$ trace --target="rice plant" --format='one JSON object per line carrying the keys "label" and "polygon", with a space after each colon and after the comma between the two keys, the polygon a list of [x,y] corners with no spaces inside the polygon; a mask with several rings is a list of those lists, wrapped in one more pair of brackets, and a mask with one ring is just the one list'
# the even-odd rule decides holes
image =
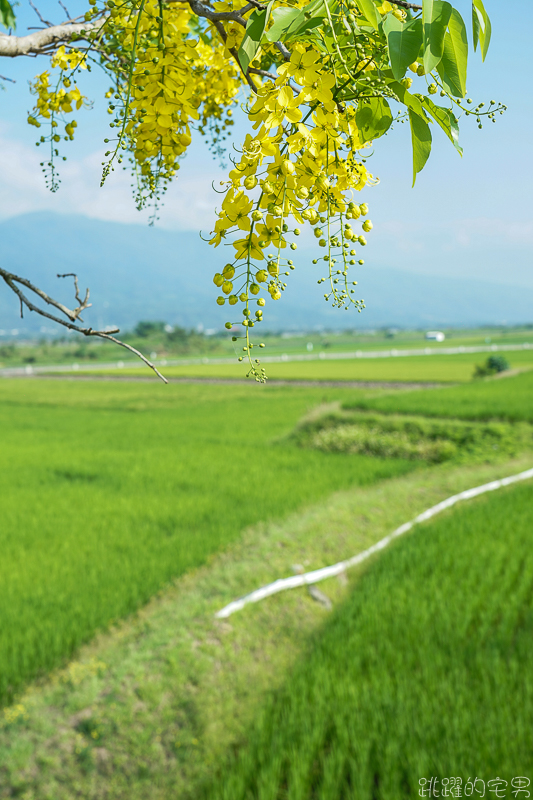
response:
{"label": "rice plant", "polygon": [[456,778],[465,796],[475,780],[484,781],[487,795],[495,778],[507,781],[509,793],[517,776],[532,776],[533,756],[530,744],[533,713],[533,606],[533,559],[530,552],[533,527],[533,487],[530,483],[483,497],[415,530],[384,553],[363,573],[352,595],[327,624],[283,688],[267,705],[235,755],[231,756],[205,790],[205,797],[220,800],[340,800],[394,800],[438,795],[419,794],[422,788],[429,789],[431,780],[439,793]]}

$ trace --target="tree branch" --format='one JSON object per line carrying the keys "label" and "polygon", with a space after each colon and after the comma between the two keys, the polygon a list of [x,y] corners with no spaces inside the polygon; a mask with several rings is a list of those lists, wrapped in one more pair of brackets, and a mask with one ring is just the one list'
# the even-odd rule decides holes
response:
{"label": "tree branch", "polygon": [[269,72],[261,69],[250,67],[249,66],[248,71],[249,73],[254,74],[261,75],[259,76],[265,77],[274,81],[277,79],[277,76],[272,73]]}
{"label": "tree branch", "polygon": [[[148,359],[137,349],[110,334],[118,333],[120,329],[115,329],[108,332],[95,330],[90,327],[83,328],[73,322],[77,320],[82,321],[80,315],[81,311],[91,306],[88,302],[89,290],[87,290],[84,300],[80,297],[77,277],[73,272],[57,277],[74,277],[76,301],[80,304],[78,308],[71,310],[42,291],[28,280],[0,268],[0,276],[11,290],[18,296],[21,306],[21,317],[24,306],[29,310],[55,322],[70,330],[76,331],[86,336],[94,336],[111,341],[133,353],[149,366],[164,383],[169,383],[166,379]],[[18,284],[22,285],[37,295],[48,304],[56,308],[64,314],[70,321],[65,320],[38,307],[25,295]]]}
{"label": "tree branch", "polygon": [[241,14],[246,13],[254,8],[265,8],[258,3],[250,2],[240,9],[227,12],[216,12],[198,0],[165,0],[165,4],[177,2],[181,3],[184,2],[188,3],[192,11],[199,17],[205,18],[214,23],[223,21],[228,22],[232,21],[236,22],[246,28],[247,21]]}
{"label": "tree branch", "polygon": [[101,18],[90,22],[66,23],[49,27],[24,36],[14,36],[0,33],[0,57],[12,57],[46,54],[60,45],[69,42],[74,38],[87,38],[88,33],[99,30],[105,22]]}
{"label": "tree branch", "polygon": [[422,6],[411,3],[404,0],[388,0],[393,4],[406,9],[414,10],[418,11],[422,11]]}
{"label": "tree branch", "polygon": [[285,61],[289,61],[291,56],[290,52],[285,46],[282,42],[278,41],[274,43],[276,47],[284,59]]}
{"label": "tree branch", "polygon": [[[49,53],[60,45],[69,42],[74,38],[86,39],[88,34],[101,28],[105,21],[100,18],[89,22],[74,22],[70,21],[57,25],[53,25],[25,36],[16,36],[0,33],[0,57],[32,56]],[[165,3],[186,2],[190,5],[192,11],[198,16],[207,19],[215,24],[222,22],[235,22],[246,28],[247,20],[242,16],[253,9],[264,10],[265,6],[256,0],[248,0],[247,4],[241,8],[230,12],[216,12],[199,0],[164,0]],[[393,4],[403,8],[418,11],[422,10],[422,6],[403,0],[389,0]],[[290,57],[290,53],[282,43],[276,41],[275,45],[286,61]],[[247,79],[251,87],[251,82]]]}

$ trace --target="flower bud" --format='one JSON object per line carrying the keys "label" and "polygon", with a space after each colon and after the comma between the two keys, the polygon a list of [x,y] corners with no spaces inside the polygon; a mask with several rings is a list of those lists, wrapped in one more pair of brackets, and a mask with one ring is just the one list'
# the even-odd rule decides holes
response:
{"label": "flower bud", "polygon": [[281,169],[284,175],[292,175],[295,171],[295,167],[294,163],[287,159],[283,161],[281,165]]}

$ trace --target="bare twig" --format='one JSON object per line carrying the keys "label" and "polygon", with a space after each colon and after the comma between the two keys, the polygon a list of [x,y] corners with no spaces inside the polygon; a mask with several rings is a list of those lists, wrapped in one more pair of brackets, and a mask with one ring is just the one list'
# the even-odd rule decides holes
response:
{"label": "bare twig", "polygon": [[31,0],[29,0],[29,4],[36,14],[41,22],[41,23],[47,27],[51,27],[52,25],[53,24],[49,21],[44,19],[38,9]]}
{"label": "bare twig", "polygon": [[57,278],[74,277],[75,295],[75,300],[79,303],[79,307],[72,312],[76,318],[83,322],[83,320],[80,315],[83,310],[92,306],[92,304],[88,302],[90,294],[90,292],[87,287],[85,297],[82,301],[79,291],[78,279],[76,273],[67,273],[65,274],[57,274]]}
{"label": "bare twig", "polygon": [[0,80],[8,81],[14,83],[16,83],[16,80],[2,75],[0,75]]}
{"label": "bare twig", "polygon": [[[90,327],[81,327],[75,324],[74,320],[81,320],[79,315],[82,309],[90,306],[88,302],[89,293],[87,289],[85,300],[81,300],[78,287],[77,277],[70,272],[68,276],[75,276],[75,287],[76,299],[80,304],[79,308],[71,310],[42,291],[28,280],[0,268],[0,276],[11,290],[18,296],[21,306],[21,316],[24,307],[70,330],[76,331],[86,336],[94,336],[111,341],[133,353],[143,361],[164,383],[168,383],[167,379],[160,373],[153,363],[146,358],[139,350],[111,335],[120,332],[118,328],[107,332],[95,330]],[[27,288],[38,296],[48,304],[56,308],[64,314],[70,321],[65,320],[35,305],[24,293],[18,284]]]}
{"label": "bare twig", "polygon": [[73,19],[70,14],[66,6],[62,1],[63,0],[58,0],[58,2],[62,9],[64,10],[67,17],[67,21],[71,22]]}

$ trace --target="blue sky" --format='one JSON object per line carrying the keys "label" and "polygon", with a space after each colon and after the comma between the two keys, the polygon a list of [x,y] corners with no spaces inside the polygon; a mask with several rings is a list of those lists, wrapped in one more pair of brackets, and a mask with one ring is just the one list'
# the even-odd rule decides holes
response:
{"label": "blue sky", "polygon": [[[530,183],[533,172],[530,133],[533,119],[530,80],[530,48],[528,14],[517,0],[484,0],[493,24],[493,39],[485,64],[477,53],[470,52],[469,94],[475,101],[502,100],[508,107],[507,113],[479,131],[473,119],[463,121],[460,138],[465,151],[462,160],[445,137],[435,130],[433,152],[414,189],[410,188],[412,171],[408,125],[398,125],[392,133],[377,142],[370,163],[381,184],[363,192],[375,227],[365,254],[368,266],[396,268],[426,274],[445,275],[460,279],[466,277],[533,287],[533,221]],[[93,110],[78,114],[77,141],[64,147],[69,159],[62,170],[62,189],[54,196],[46,191],[38,164],[40,152],[35,146],[35,129],[26,125],[26,113],[32,105],[26,82],[45,67],[44,59],[4,59],[0,65],[0,73],[17,80],[16,85],[8,84],[0,96],[0,219],[31,211],[44,209],[144,225],[147,219],[134,210],[128,174],[115,173],[103,189],[99,189],[100,165],[108,121],[102,97],[107,82],[97,78],[85,91],[96,100]],[[216,199],[210,183],[224,175],[201,140],[194,143],[180,171],[180,179],[170,190],[159,223],[162,227],[191,230],[211,230]],[[27,0],[21,0],[19,10],[19,34],[38,21]],[[43,15],[57,22],[64,18],[57,0],[45,0],[38,5]],[[469,23],[470,1],[455,0],[455,4]],[[72,14],[85,9],[85,4],[77,0],[67,4]],[[246,128],[244,122],[236,127],[241,137]]]}

